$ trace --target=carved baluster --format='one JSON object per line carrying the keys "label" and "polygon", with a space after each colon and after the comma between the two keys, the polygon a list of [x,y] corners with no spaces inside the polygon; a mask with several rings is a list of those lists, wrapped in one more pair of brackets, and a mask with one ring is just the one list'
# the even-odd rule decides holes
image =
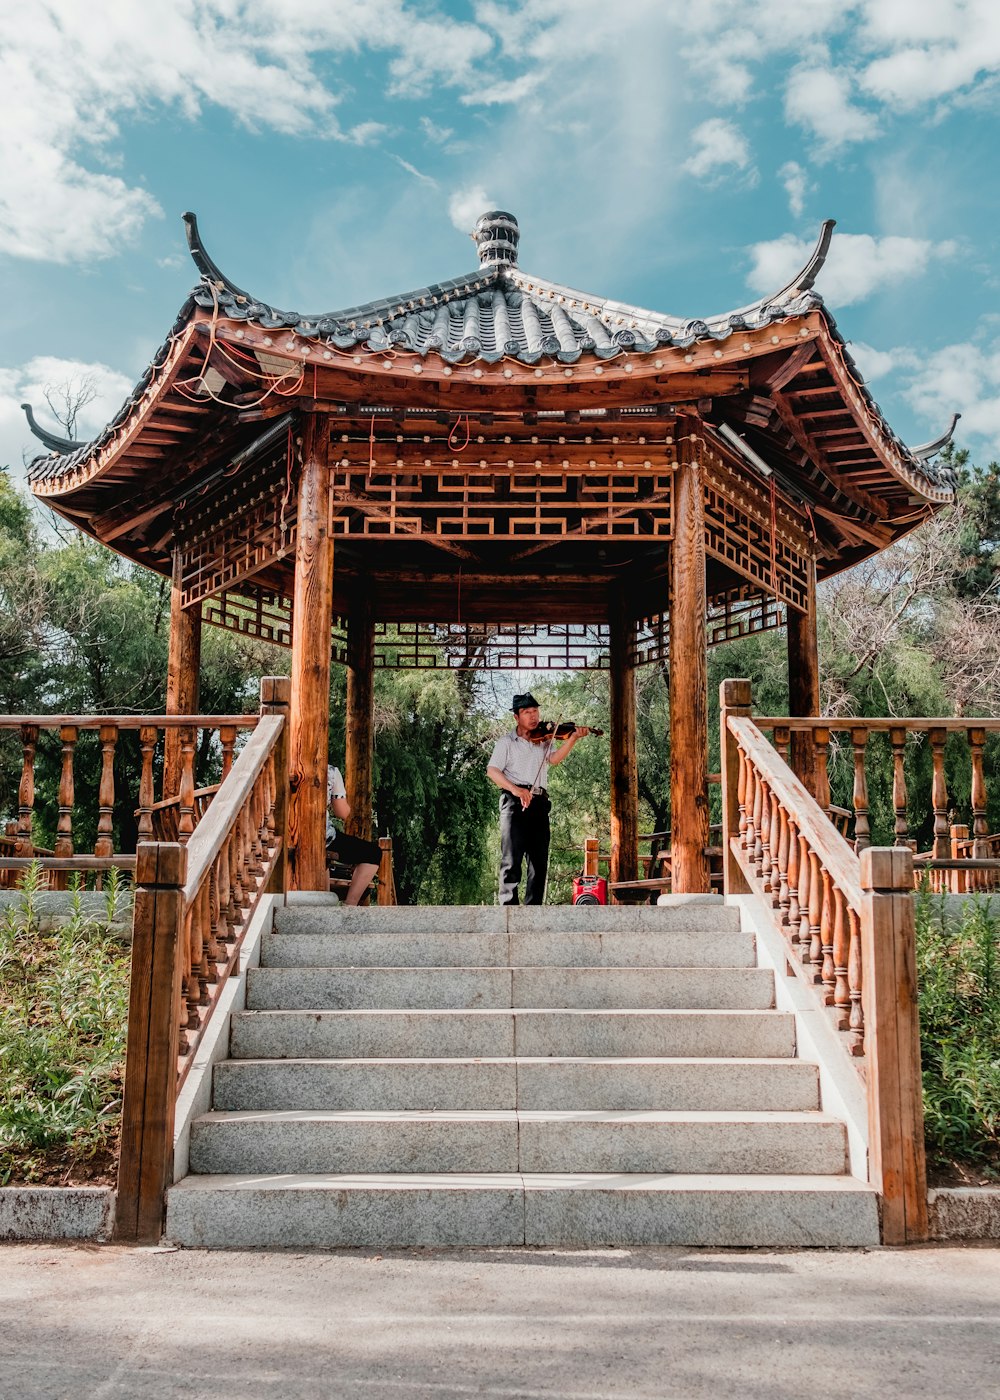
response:
{"label": "carved baluster", "polygon": [[210,966],[217,973],[216,965],[223,964],[228,960],[224,943],[220,938],[220,926],[217,869],[219,863],[218,856],[210,868],[208,879],[205,884],[205,918],[207,954]]}
{"label": "carved baluster", "polygon": [[[968,859],[969,855],[969,826],[954,824],[950,828],[950,852],[952,860]],[[964,869],[956,869],[945,872],[950,877],[946,886],[950,892],[958,894],[967,892],[969,885],[968,876],[972,873]]]}
{"label": "carved baluster", "polygon": [[763,875],[763,837],[762,828],[765,806],[765,787],[763,779],[759,771],[755,769],[755,782],[753,816],[753,827],[754,845],[751,853],[757,878],[761,879]]}
{"label": "carved baluster", "polygon": [[200,1006],[206,1006],[209,1002],[208,985],[210,981],[205,933],[205,886],[204,881],[194,897],[192,907],[191,934],[191,959],[192,971],[197,981]]}
{"label": "carved baluster", "polygon": [[782,726],[774,728],[773,737],[774,747],[782,761],[786,766],[789,762],[790,738],[791,734],[790,727]]}
{"label": "carved baluster", "polygon": [[182,992],[186,1005],[188,1038],[192,1045],[201,1024],[202,989],[194,954],[195,925],[195,910],[193,905],[185,913],[183,938],[182,979]]}
{"label": "carved baluster", "polygon": [[853,1057],[864,1055],[864,1024],[862,998],[863,987],[862,983],[863,975],[860,935],[860,920],[855,910],[849,908],[847,912],[849,924],[849,947],[847,979],[850,999],[848,1048]]}
{"label": "carved baluster", "polygon": [[818,804],[824,811],[828,811],[830,804],[830,789],[828,771],[828,759],[830,739],[830,730],[826,727],[813,729],[814,756],[816,783],[816,799]]}
{"label": "carved baluster", "polygon": [[808,962],[810,943],[810,918],[809,913],[811,882],[811,869],[810,852],[806,837],[800,833],[799,838],[799,861],[798,880],[800,916],[798,940],[800,956],[803,962]]}
{"label": "carved baluster", "polygon": [[139,797],[138,842],[145,842],[153,839],[152,809],[154,802],[153,758],[158,735],[156,727],[142,726],[139,731],[139,737],[142,767],[140,776]]}
{"label": "carved baluster", "polygon": [[929,741],[931,746],[933,767],[932,788],[932,804],[934,815],[934,835],[932,853],[934,860],[948,860],[950,853],[947,789],[944,762],[947,731],[942,728],[930,730]]}
{"label": "carved baluster", "polygon": [[778,869],[778,895],[777,902],[782,926],[787,928],[789,924],[790,910],[789,873],[791,839],[788,816],[785,808],[781,805],[779,812]]}
{"label": "carved baluster", "polygon": [[209,996],[207,986],[218,982],[218,969],[217,964],[220,960],[220,953],[213,936],[211,914],[211,870],[208,877],[204,880],[196,898],[197,903],[199,928],[202,945],[201,974],[206,986],[205,994],[207,1000]]}
{"label": "carved baluster", "polygon": [[266,823],[264,802],[265,776],[262,772],[255,783],[250,796],[248,821],[250,826],[252,871],[257,879],[264,874],[264,854],[266,838]]}
{"label": "carved baluster", "polygon": [[822,925],[824,905],[824,878],[818,854],[814,851],[810,852],[809,942],[803,953],[803,963],[809,963],[813,981],[818,982],[822,980],[822,964],[823,956]]}
{"label": "carved baluster", "polygon": [[746,807],[747,824],[745,833],[744,848],[752,861],[755,857],[756,841],[757,837],[755,812],[757,800],[758,774],[751,761],[747,758],[747,784]]}
{"label": "carved baluster", "polygon": [[215,863],[215,871],[218,906],[218,936],[222,943],[228,945],[235,937],[233,926],[233,913],[230,903],[230,875],[229,842],[227,838]]}
{"label": "carved baluster", "polygon": [[745,753],[742,748],[738,748],[738,759],[739,763],[737,788],[738,796],[739,822],[739,843],[741,850],[746,848],[746,834],[748,822],[747,811],[748,777],[748,767]]}
{"label": "carved baluster", "polygon": [[904,762],[905,752],[906,729],[894,727],[888,731],[893,754],[893,774],[892,797],[895,814],[894,830],[895,834],[895,845],[901,847],[909,846],[909,834],[907,812],[907,793]]}
{"label": "carved baluster", "polygon": [[833,974],[834,980],[831,999],[836,1013],[836,1024],[839,1031],[847,1031],[849,1027],[851,1006],[848,973],[848,963],[850,952],[850,933],[846,900],[840,889],[834,889],[834,923],[832,943]]}
{"label": "carved baluster", "polygon": [[242,920],[242,909],[245,904],[241,880],[241,863],[239,847],[239,827],[238,822],[234,824],[228,843],[230,893],[229,905],[231,913],[230,925],[235,934]]}
{"label": "carved baluster", "polygon": [[[75,748],[78,738],[78,728],[71,726],[63,726],[60,731],[62,750],[62,759],[59,790],[59,811],[54,854],[58,859],[70,859],[74,853],[72,823],[75,794],[73,769]],[[67,871],[55,872],[54,885],[59,889],[68,888]]]}
{"label": "carved baluster", "polygon": [[186,846],[195,828],[194,813],[194,795],[195,791],[194,764],[196,730],[191,726],[182,726],[179,738],[181,757],[181,774],[178,797],[178,841]]}
{"label": "carved baluster", "polygon": [[854,758],[854,776],[853,803],[855,815],[855,837],[854,848],[857,853],[870,846],[869,804],[865,768],[866,746],[869,732],[864,728],[852,728],[851,735]]}
{"label": "carved baluster", "polygon": [[824,1000],[826,1005],[832,1006],[836,979],[833,952],[833,944],[835,921],[835,902],[832,880],[828,870],[824,867],[821,872],[822,884],[822,909],[820,933],[821,949],[821,970],[819,978],[824,988]]}
{"label": "carved baluster", "polygon": [[763,883],[763,891],[768,892],[770,888],[771,857],[770,848],[771,822],[771,791],[766,779],[762,777],[761,782],[762,791],[760,837],[760,856],[758,862],[758,874]]}
{"label": "carved baluster", "polygon": [[18,792],[19,806],[15,852],[17,858],[31,858],[33,854],[33,842],[32,827],[35,784],[34,773],[36,752],[39,730],[36,725],[22,725],[20,729],[22,748],[22,769]]}
{"label": "carved baluster", "polygon": [[237,734],[237,729],[233,726],[222,726],[219,732],[222,754],[222,768],[221,779],[223,783],[232,769],[234,758],[234,747]]}
{"label": "carved baluster", "polygon": [[[968,732],[972,770],[971,791],[972,825],[972,858],[979,860],[989,858],[987,811],[987,794],[984,777],[983,756],[986,734],[983,728],[971,728]],[[973,871],[970,882],[973,888],[988,888],[990,871]]]}
{"label": "carved baluster", "polygon": [[771,865],[769,875],[769,883],[772,907],[779,908],[781,889],[781,855],[782,809],[776,794],[772,790],[770,806],[770,847]]}
{"label": "carved baluster", "polygon": [[[113,814],[115,793],[114,766],[115,749],[118,737],[118,728],[113,725],[102,725],[99,730],[99,736],[102,754],[102,764],[99,791],[99,815],[94,852],[96,857],[108,859],[113,853]],[[95,882],[98,888],[103,888],[103,877],[99,873]]]}
{"label": "carved baluster", "polygon": [[792,943],[798,943],[801,917],[799,898],[800,841],[797,825],[793,819],[788,820],[788,858],[786,875],[788,895],[787,923]]}

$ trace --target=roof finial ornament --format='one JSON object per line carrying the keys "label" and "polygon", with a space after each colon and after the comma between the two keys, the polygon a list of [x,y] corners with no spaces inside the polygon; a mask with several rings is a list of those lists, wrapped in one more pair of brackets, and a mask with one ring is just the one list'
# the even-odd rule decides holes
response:
{"label": "roof finial ornament", "polygon": [[480,263],[483,268],[513,267],[517,265],[517,256],[519,240],[519,227],[516,217],[504,211],[494,210],[485,213],[478,219],[471,236],[477,245]]}
{"label": "roof finial ornament", "polygon": [[41,426],[36,419],[31,405],[27,403],[22,403],[21,408],[25,413],[30,431],[52,452],[61,455],[65,455],[76,450],[83,444],[79,441],[63,437],[52,433]]}

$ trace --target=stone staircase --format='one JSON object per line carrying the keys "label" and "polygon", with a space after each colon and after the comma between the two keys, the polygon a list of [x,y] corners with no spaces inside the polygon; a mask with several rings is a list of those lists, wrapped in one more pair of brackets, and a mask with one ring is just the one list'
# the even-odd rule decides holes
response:
{"label": "stone staircase", "polygon": [[658,907],[430,908],[349,909],[316,897],[275,910],[273,931],[263,935],[260,967],[249,971],[247,1010],[233,1015],[230,1058],[215,1067],[213,1109],[191,1125],[190,1174],[168,1192],[167,1236],[179,1245],[217,1247],[452,1246],[669,1244],[719,1246],[869,1245],[878,1243],[876,1194],[848,1174],[845,1125],[820,1109],[818,1068],[796,1058],[794,1017],[774,1009],[773,973],[756,965],[753,934],[741,931],[739,911],[711,898]]}

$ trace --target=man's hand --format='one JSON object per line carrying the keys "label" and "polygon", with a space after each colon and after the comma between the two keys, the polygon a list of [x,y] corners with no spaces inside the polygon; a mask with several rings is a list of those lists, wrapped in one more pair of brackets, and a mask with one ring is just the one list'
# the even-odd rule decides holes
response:
{"label": "man's hand", "polygon": [[532,799],[532,794],[530,789],[523,787],[515,787],[510,790],[514,796],[520,800],[522,806],[522,810],[526,810],[530,804]]}
{"label": "man's hand", "polygon": [[574,740],[590,735],[590,727],[581,726],[577,726],[569,737]]}

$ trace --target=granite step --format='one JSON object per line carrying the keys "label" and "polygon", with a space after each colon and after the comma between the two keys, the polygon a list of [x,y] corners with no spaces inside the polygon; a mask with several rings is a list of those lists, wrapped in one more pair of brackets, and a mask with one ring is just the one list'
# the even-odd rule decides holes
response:
{"label": "granite step", "polygon": [[809,1111],[819,1109],[818,1067],[791,1058],[699,1059],[588,1057],[495,1057],[483,1059],[402,1058],[392,1059],[256,1059],[223,1061],[215,1067],[213,1104],[219,1111],[322,1110],[390,1111],[503,1109],[558,1110],[571,1106],[581,1110]]}
{"label": "granite step", "polygon": [[263,935],[261,961],[266,967],[539,967],[543,966],[648,967],[752,967],[756,964],[753,934],[740,931],[686,931],[646,932],[630,929],[604,931],[548,932],[442,932],[437,930],[385,932],[270,932]]}
{"label": "granite step", "polygon": [[512,1056],[739,1057],[792,1057],[795,1052],[794,1016],[773,1010],[614,1010],[525,1008],[514,1010],[307,1010],[249,1011],[233,1014],[230,1053],[233,1059],[398,1058],[483,1058]]}
{"label": "granite step", "polygon": [[190,1163],[193,1173],[240,1174],[450,1172],[617,1173],[840,1174],[846,1170],[846,1131],[843,1122],[822,1113],[585,1111],[481,1111],[471,1112],[211,1112],[192,1124]]}
{"label": "granite step", "polygon": [[263,967],[249,970],[247,1000],[248,1010],[471,1009],[531,1008],[765,1010],[773,1005],[773,975],[770,970],[753,967],[734,968],[490,967],[336,967]]}
{"label": "granite step", "polygon": [[869,1186],[849,1176],[572,1173],[561,1176],[464,1172],[460,1174],[189,1175],[168,1191],[166,1236],[177,1245],[194,1248],[316,1248],[497,1247],[521,1245],[578,1248],[666,1245],[715,1248],[872,1247],[879,1243],[877,1195]]}
{"label": "granite step", "polygon": [[484,906],[433,906],[347,907],[321,895],[309,900],[294,899],[274,912],[274,932],[284,934],[428,934],[433,935],[645,932],[662,934],[688,932],[709,934],[740,931],[741,919],[739,908],[727,906],[719,896],[704,896],[662,907],[644,906],[533,906],[496,907]]}

